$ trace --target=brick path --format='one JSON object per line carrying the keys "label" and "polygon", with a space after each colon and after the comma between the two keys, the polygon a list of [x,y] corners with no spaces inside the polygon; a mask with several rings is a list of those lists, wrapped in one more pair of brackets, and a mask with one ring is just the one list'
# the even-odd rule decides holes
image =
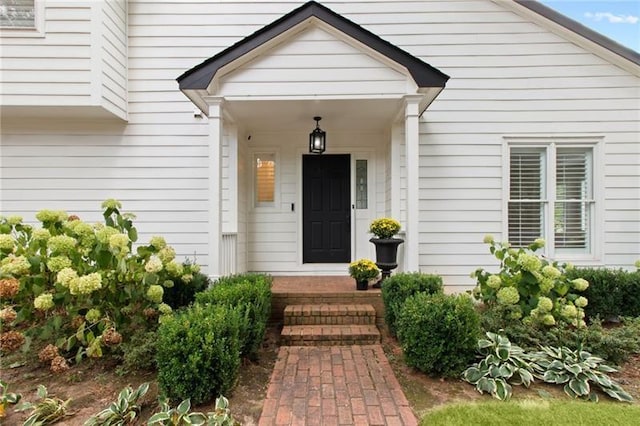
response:
{"label": "brick path", "polygon": [[264,426],[279,425],[417,425],[417,421],[380,345],[352,346],[305,347],[293,346],[281,346],[272,375],[259,424]]}

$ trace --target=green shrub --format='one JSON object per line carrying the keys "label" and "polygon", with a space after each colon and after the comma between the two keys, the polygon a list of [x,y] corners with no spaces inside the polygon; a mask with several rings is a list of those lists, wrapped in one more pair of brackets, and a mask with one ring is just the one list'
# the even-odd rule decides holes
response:
{"label": "green shrub", "polygon": [[[211,282],[207,275],[199,272],[192,274],[192,277],[181,277],[176,279],[174,286],[164,289],[163,301],[174,309],[177,309],[189,305],[195,301],[196,294],[205,290],[210,286]],[[186,282],[184,278],[189,279]]]}
{"label": "green shrub", "polygon": [[385,321],[391,333],[396,336],[396,322],[400,311],[404,303],[407,298],[418,293],[425,292],[430,294],[443,293],[443,282],[440,276],[414,272],[412,273],[399,273],[390,277],[383,281],[382,290],[382,297],[385,308]]}
{"label": "green shrub", "polygon": [[590,286],[584,293],[589,302],[585,309],[587,317],[592,318],[598,316],[603,319],[607,319],[619,316],[630,316],[635,317],[640,316],[640,273],[627,271],[620,269],[590,268],[576,268],[567,274],[571,279],[582,278],[589,282]]}
{"label": "green shrub", "polygon": [[397,325],[398,336],[408,365],[430,374],[446,376],[458,376],[474,358],[477,341],[481,334],[480,319],[471,299],[466,295],[452,295],[419,293],[407,299],[398,316]]}
{"label": "green shrub", "polygon": [[122,343],[119,348],[122,352],[122,363],[118,368],[118,374],[125,374],[137,371],[155,371],[157,366],[156,364],[157,338],[157,331],[140,331],[132,335],[128,341]]}
{"label": "green shrub", "polygon": [[564,324],[560,324],[550,328],[533,324],[529,325],[524,324],[520,321],[509,321],[504,319],[505,315],[500,312],[501,307],[494,307],[481,312],[482,326],[485,331],[499,332],[499,330],[514,343],[529,351],[537,350],[539,346],[566,346],[573,350],[583,349],[616,365],[622,365],[633,353],[640,353],[640,318],[624,318],[621,327],[603,328],[598,318],[594,318],[588,326],[577,328]]}
{"label": "green shrub", "polygon": [[238,337],[240,314],[238,309],[221,306],[196,304],[173,315],[164,318],[158,330],[157,352],[158,382],[161,392],[173,401],[180,401],[189,398],[196,404],[200,404],[230,390],[236,380],[240,363],[240,345]]}
{"label": "green shrub", "polygon": [[242,356],[254,357],[264,338],[266,327],[271,311],[271,288],[272,278],[268,276],[259,274],[244,274],[220,278],[215,282],[212,288],[196,295],[196,302],[203,304],[209,304],[222,305],[239,308],[241,315],[240,338]]}

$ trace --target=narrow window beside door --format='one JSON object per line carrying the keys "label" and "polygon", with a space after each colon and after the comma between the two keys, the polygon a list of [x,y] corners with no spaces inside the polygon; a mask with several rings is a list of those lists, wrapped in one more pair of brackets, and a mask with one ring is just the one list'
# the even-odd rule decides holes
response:
{"label": "narrow window beside door", "polygon": [[255,193],[255,207],[275,206],[276,165],[275,154],[271,153],[269,154],[256,154],[254,157]]}

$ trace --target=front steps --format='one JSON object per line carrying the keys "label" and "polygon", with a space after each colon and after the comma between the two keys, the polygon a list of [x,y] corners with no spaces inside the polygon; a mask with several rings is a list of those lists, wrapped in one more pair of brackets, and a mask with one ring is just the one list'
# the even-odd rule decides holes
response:
{"label": "front steps", "polygon": [[376,311],[372,305],[368,304],[303,304],[301,305],[287,305],[284,310],[284,325],[281,335],[281,344],[291,346],[305,346],[352,345],[359,344],[363,345],[380,343],[380,333],[376,325]]}

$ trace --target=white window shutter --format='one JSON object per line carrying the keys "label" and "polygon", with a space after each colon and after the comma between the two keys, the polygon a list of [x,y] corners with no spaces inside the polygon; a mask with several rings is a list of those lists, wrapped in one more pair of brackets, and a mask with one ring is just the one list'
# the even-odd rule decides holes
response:
{"label": "white window shutter", "polygon": [[556,156],[556,199],[554,211],[554,229],[556,249],[589,249],[590,214],[591,206],[593,202],[591,178],[591,152],[580,149],[558,149]]}
{"label": "white window shutter", "polygon": [[527,246],[537,238],[544,236],[545,169],[545,150],[525,148],[512,148],[510,154],[510,169],[508,215],[508,230],[510,243],[518,247]]}

